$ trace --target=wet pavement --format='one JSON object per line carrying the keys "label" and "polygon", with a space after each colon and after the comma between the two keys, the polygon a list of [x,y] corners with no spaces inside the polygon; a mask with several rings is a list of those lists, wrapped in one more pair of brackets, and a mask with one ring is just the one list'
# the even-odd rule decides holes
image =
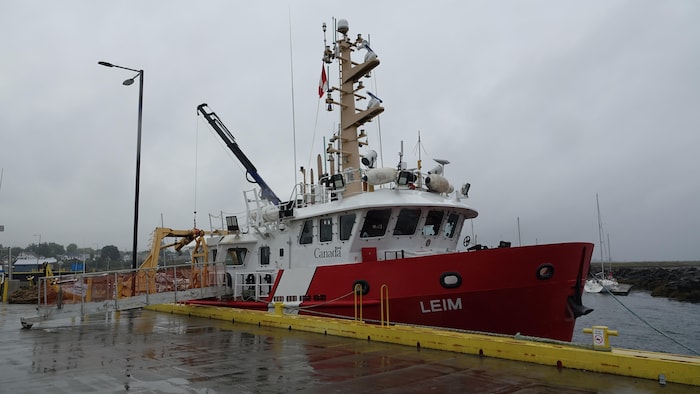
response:
{"label": "wet pavement", "polygon": [[123,392],[146,393],[281,393],[296,392],[351,393],[364,392],[393,393],[585,393],[686,393],[697,392],[695,387],[674,384],[663,387],[654,381],[591,373],[469,355],[285,330],[141,310],[92,316],[84,321],[66,319],[37,324],[30,330],[21,329],[20,316],[33,315],[33,305],[0,305],[0,393],[110,393]]}

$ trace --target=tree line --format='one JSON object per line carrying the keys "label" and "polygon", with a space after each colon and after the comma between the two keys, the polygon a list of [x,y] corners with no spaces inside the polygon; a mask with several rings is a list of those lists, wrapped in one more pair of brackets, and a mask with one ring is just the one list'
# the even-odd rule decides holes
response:
{"label": "tree line", "polygon": [[113,245],[107,245],[99,249],[87,248],[80,248],[73,242],[66,247],[52,242],[37,244],[30,244],[26,248],[16,247],[6,247],[0,244],[0,260],[5,262],[10,254],[14,262],[20,254],[25,253],[48,258],[52,257],[59,261],[84,261],[93,270],[124,269],[131,267],[131,262],[124,262],[121,253],[117,247]]}

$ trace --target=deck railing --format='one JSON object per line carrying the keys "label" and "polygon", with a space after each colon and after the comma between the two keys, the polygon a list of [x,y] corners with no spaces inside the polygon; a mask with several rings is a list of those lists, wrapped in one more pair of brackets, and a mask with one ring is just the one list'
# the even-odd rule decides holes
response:
{"label": "deck railing", "polygon": [[271,292],[275,279],[275,275],[272,271],[268,272],[262,272],[257,271],[253,272],[240,272],[233,274],[232,278],[233,282],[232,284],[233,296],[248,301],[268,301],[267,299]]}
{"label": "deck railing", "polygon": [[[152,303],[150,297],[159,294],[174,293],[174,299],[179,299],[177,293],[187,292],[189,299],[197,294],[197,289],[206,289],[214,287],[221,287],[226,285],[226,273],[224,264],[210,264],[200,265],[185,264],[153,268],[120,270],[116,271],[83,273],[39,278],[38,287],[38,307],[55,307],[59,309],[64,305],[112,301],[116,303],[133,297],[144,296],[147,304]],[[207,294],[202,292],[202,297]]]}

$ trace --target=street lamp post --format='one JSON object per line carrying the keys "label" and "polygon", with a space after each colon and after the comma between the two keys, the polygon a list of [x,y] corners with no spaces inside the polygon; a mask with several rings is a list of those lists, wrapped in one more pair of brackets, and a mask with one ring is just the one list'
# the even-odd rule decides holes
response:
{"label": "street lamp post", "polygon": [[36,258],[37,264],[36,262],[37,267],[36,267],[38,271],[39,269],[39,250],[41,243],[41,234],[34,234],[33,236],[37,237],[37,236],[39,237],[39,241],[36,250]]}
{"label": "street lamp post", "polygon": [[95,252],[93,258],[94,267],[94,271],[96,270],[97,266],[97,253],[99,250],[99,246],[97,243],[93,243],[93,244],[95,247]]}
{"label": "street lamp post", "polygon": [[114,67],[136,72],[137,74],[133,77],[124,81],[123,85],[127,86],[132,85],[136,77],[139,77],[139,91],[138,114],[137,145],[136,167],[135,186],[134,218],[133,237],[133,247],[132,268],[137,269],[137,249],[138,227],[139,196],[140,178],[140,164],[141,146],[142,124],[143,89],[144,77],[144,71],[133,69],[112,64],[101,60],[98,64],[108,67]]}

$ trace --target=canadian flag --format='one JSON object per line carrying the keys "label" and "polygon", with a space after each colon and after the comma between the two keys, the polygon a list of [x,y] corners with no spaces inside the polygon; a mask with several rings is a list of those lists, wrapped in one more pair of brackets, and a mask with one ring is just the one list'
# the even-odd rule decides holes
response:
{"label": "canadian flag", "polygon": [[319,98],[322,98],[324,94],[328,89],[328,81],[324,65],[322,63],[322,69],[321,76],[319,82],[318,90]]}

